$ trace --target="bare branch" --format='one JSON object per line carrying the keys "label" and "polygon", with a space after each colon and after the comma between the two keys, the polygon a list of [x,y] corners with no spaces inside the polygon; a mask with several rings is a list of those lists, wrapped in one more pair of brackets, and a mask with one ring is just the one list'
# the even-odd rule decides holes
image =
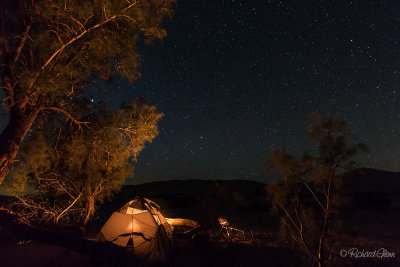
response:
{"label": "bare branch", "polygon": [[300,218],[297,207],[298,204],[298,200],[297,196],[295,196],[294,201],[295,202],[294,205],[295,214],[300,226],[301,231],[302,233],[303,225],[303,224]]}
{"label": "bare branch", "polygon": [[29,22],[28,25],[27,25],[24,33],[20,43],[16,50],[15,57],[14,55],[13,63],[16,63],[19,57],[23,47],[24,47],[25,42],[28,36],[28,35],[31,25]]}
{"label": "bare branch", "polygon": [[[76,199],[75,198],[65,187],[65,186],[62,185],[58,179],[54,178],[53,179],[49,178],[38,178],[39,181],[47,181],[52,182],[58,185],[59,188],[61,188],[61,190],[68,194],[72,199]],[[57,177],[60,175],[53,173],[51,174]]]}
{"label": "bare branch", "polygon": [[16,198],[20,200],[24,206],[28,207],[28,208],[36,210],[35,209],[43,210],[42,211],[46,214],[48,214],[54,216],[54,212],[51,211],[42,207],[41,206],[40,204],[36,204],[35,202],[35,204],[29,203],[23,198],[19,196],[16,196]]}
{"label": "bare branch", "polygon": [[278,202],[279,207],[283,210],[287,217],[291,222],[294,227],[300,232],[300,228],[299,227],[295,222],[292,217],[284,207],[279,203]]}
{"label": "bare branch", "polygon": [[325,208],[317,197],[313,191],[306,182],[302,180],[302,184],[305,185],[305,186],[310,192],[314,198],[321,208],[325,211]]}
{"label": "bare branch", "polygon": [[72,121],[76,124],[78,125],[83,124],[87,124],[90,122],[81,122],[79,121],[71,115],[71,114],[64,110],[60,108],[54,107],[50,107],[44,106],[46,107],[41,107],[40,110],[54,110],[64,114],[66,116]]}
{"label": "bare branch", "polygon": [[68,25],[64,23],[59,22],[59,24],[63,26],[68,29],[71,33],[75,34],[75,35],[79,33],[74,29],[72,28]]}
{"label": "bare branch", "polygon": [[74,18],[75,17],[70,16],[71,19],[78,24],[79,24],[79,25],[82,29],[83,32],[85,29],[84,25],[79,21]]}
{"label": "bare branch", "polygon": [[78,200],[82,195],[83,191],[80,192],[80,193],[71,204],[58,215],[55,220],[56,222],[57,224],[58,222],[65,213],[72,208],[72,207]]}
{"label": "bare branch", "polygon": [[52,30],[49,31],[53,33],[57,36],[57,37],[61,45],[63,43],[61,39],[61,38],[57,32],[58,31]]}
{"label": "bare branch", "polygon": [[91,15],[86,18],[84,16],[85,19],[85,23],[84,21],[83,25],[86,25],[89,20],[89,19],[93,17],[93,14]]}

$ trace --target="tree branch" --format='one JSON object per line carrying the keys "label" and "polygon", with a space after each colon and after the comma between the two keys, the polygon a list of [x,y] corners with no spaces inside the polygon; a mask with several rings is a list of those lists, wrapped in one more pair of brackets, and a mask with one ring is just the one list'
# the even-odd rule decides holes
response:
{"label": "tree branch", "polygon": [[303,185],[305,185],[305,186],[311,193],[314,198],[321,208],[325,211],[325,208],[317,197],[313,191],[305,181],[301,180]]}
{"label": "tree branch", "polygon": [[78,125],[81,124],[87,124],[90,122],[81,122],[79,121],[71,115],[71,114],[64,110],[56,107],[49,107],[45,106],[47,107],[40,107],[40,110],[52,110],[62,113],[72,121],[76,124]]}
{"label": "tree branch", "polygon": [[54,212],[51,211],[40,206],[40,204],[34,203],[35,204],[30,204],[21,197],[19,196],[14,196],[21,201],[24,206],[31,209],[32,210],[38,209],[43,211],[45,214],[49,214],[49,215],[54,217],[55,216]]}
{"label": "tree branch", "polygon": [[84,25],[78,20],[71,16],[70,17],[71,19],[78,24],[79,24],[79,25],[83,30],[84,32],[85,28]]}
{"label": "tree branch", "polygon": [[[40,181],[46,181],[56,183],[62,190],[63,191],[69,195],[72,199],[75,199],[75,197],[67,190],[65,188],[59,181],[57,178],[42,178],[38,177],[37,179]],[[58,176],[58,174],[51,173],[53,174],[51,175]]]}
{"label": "tree branch", "polygon": [[286,209],[279,203],[278,204],[278,205],[284,212],[286,216],[290,221],[294,227],[298,230],[299,233],[300,231],[300,229],[298,225],[297,225],[292,217]]}
{"label": "tree branch", "polygon": [[83,192],[82,190],[80,193],[74,201],[65,209],[56,217],[55,222],[58,223],[58,222],[63,215],[64,214],[76,203],[81,196]]}
{"label": "tree branch", "polygon": [[[98,28],[104,25],[120,16],[123,16],[124,14],[120,15],[116,14],[114,15],[109,17],[97,24],[91,27],[84,30],[79,34],[72,38],[67,42],[62,45],[59,49],[52,53],[48,59],[42,66],[38,72],[36,74],[32,80],[29,87],[30,89],[34,85],[40,74],[40,71],[42,71],[52,62],[54,58],[62,52],[69,46],[74,43],[93,30]],[[125,8],[122,10],[122,14],[128,10],[133,7],[136,3],[136,1],[134,1]]]}
{"label": "tree branch", "polygon": [[[122,16],[116,14],[112,16],[107,18],[103,21],[89,28],[84,30],[79,34],[64,44],[56,51],[55,51],[43,65],[40,70],[44,70],[47,66],[54,58],[57,55],[62,52],[65,48],[78,40],[91,31],[102,26],[107,23],[113,20],[119,16]],[[136,1],[135,1],[124,9],[123,8],[123,12],[124,12],[129,9],[136,4]]]}
{"label": "tree branch", "polygon": [[29,22],[28,25],[27,25],[24,33],[20,43],[16,50],[15,57],[14,55],[13,63],[16,63],[19,57],[23,47],[24,47],[25,42],[28,36],[28,35],[31,25]]}

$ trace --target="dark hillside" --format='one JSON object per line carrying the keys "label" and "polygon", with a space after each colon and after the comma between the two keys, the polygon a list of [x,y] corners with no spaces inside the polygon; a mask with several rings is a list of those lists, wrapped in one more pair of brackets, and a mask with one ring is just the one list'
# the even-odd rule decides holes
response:
{"label": "dark hillside", "polygon": [[[149,198],[156,202],[160,205],[162,212],[166,217],[178,217],[189,218],[197,220],[204,224],[208,224],[219,216],[227,216],[232,220],[238,222],[247,217],[251,218],[251,214],[262,212],[268,216],[268,202],[266,202],[265,184],[259,182],[244,180],[220,180],[216,181],[208,180],[188,180],[184,181],[176,180],[125,186],[111,202],[105,204],[102,208],[101,213],[101,218],[108,218],[108,214],[117,209],[137,195]],[[266,223],[258,217],[257,221],[261,223]],[[244,216],[238,216],[239,213]]]}
{"label": "dark hillside", "polygon": [[400,173],[396,172],[391,172],[373,169],[365,168],[361,168],[347,173],[343,175],[343,185],[346,191],[346,193],[350,194],[368,192],[385,193],[392,194],[396,193],[400,193]]}

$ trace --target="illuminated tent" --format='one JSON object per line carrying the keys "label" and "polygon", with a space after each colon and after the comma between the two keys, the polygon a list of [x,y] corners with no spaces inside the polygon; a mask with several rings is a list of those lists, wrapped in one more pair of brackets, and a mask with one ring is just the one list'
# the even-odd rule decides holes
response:
{"label": "illuminated tent", "polygon": [[146,261],[155,262],[165,261],[171,249],[172,237],[172,232],[170,227],[166,220],[160,212],[158,205],[149,199],[136,197],[135,199],[127,203],[118,211],[114,212],[101,229],[97,239],[100,241],[109,241],[119,246],[130,248],[140,258]]}

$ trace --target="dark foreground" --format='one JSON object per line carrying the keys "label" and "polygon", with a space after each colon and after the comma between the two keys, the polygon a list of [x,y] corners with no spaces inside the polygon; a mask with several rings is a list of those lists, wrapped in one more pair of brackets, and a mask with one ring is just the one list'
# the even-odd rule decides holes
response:
{"label": "dark foreground", "polygon": [[[0,243],[0,258],[1,266],[147,266],[123,249],[112,244],[96,242],[79,237],[79,230],[65,229],[59,228],[59,232],[32,228],[14,221],[10,224],[10,219],[15,219],[3,212],[1,216]],[[157,266],[290,266],[295,265],[302,266],[300,258],[292,251],[277,247],[269,247],[246,244],[238,244],[223,242],[215,242],[205,239],[193,239],[186,237],[176,237],[174,251],[168,261]]]}
{"label": "dark foreground", "polygon": [[[158,203],[165,217],[177,217],[194,219],[204,227],[203,235],[176,235],[174,250],[169,260],[160,266],[310,266],[301,253],[291,248],[289,244],[281,243],[278,237],[278,219],[270,215],[268,200],[264,190],[265,184],[248,181],[172,181],[124,187],[112,202],[103,205],[94,222],[83,231],[78,227],[63,225],[64,226],[33,228],[19,222],[17,217],[0,209],[0,266],[141,266],[146,265],[122,248],[108,243],[100,243],[92,240],[112,212],[137,195],[150,198]],[[331,266],[400,266],[400,182],[400,175],[365,169],[364,174],[358,173],[354,179],[350,178],[346,196],[351,198],[350,205],[341,211],[346,223],[344,231],[333,250]],[[213,233],[218,233],[219,227],[215,217],[220,215],[228,216],[233,224],[251,234],[251,238],[238,241],[223,240],[213,237]],[[349,254],[352,249],[369,252],[376,250],[381,252],[386,251],[395,255],[380,254],[373,257],[353,257]]]}
{"label": "dark foreground", "polygon": [[[57,232],[34,229],[21,225],[5,226],[4,220],[7,216],[2,215],[2,227],[0,231],[0,258],[1,266],[134,266],[146,266],[132,255],[119,247],[110,244],[97,242],[78,237],[76,233]],[[258,237],[257,243],[238,244],[227,242],[216,242],[208,240],[177,237],[175,250],[168,261],[157,266],[269,266],[309,266],[296,251],[284,247],[269,237]],[[391,259],[348,259],[335,257],[335,261],[330,266],[400,266],[399,258]],[[379,244],[393,251],[396,244],[384,243]],[[366,245],[359,240],[358,246]]]}

